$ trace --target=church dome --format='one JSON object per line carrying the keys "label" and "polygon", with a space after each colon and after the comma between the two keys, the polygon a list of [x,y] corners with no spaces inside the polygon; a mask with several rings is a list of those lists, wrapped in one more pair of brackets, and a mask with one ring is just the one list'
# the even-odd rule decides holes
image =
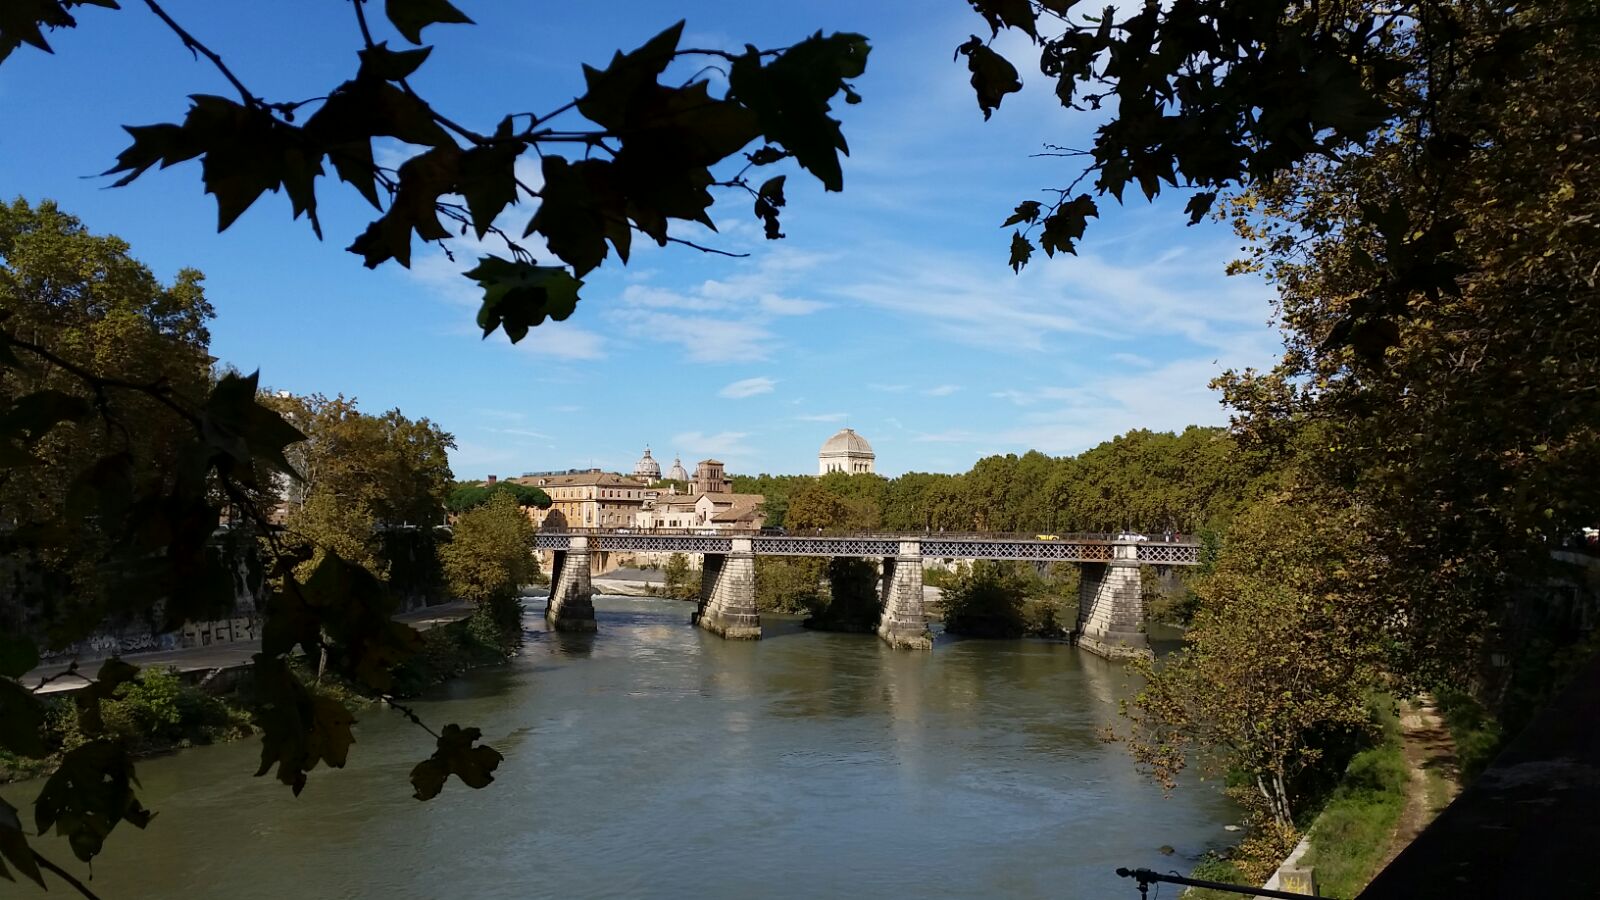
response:
{"label": "church dome", "polygon": [[650,449],[646,447],[642,458],[638,460],[633,470],[634,476],[649,480],[655,480],[661,478],[661,470],[657,461],[652,457]]}
{"label": "church dome", "polygon": [[823,444],[820,452],[825,455],[844,454],[873,456],[873,451],[870,444],[861,436],[849,428],[844,428],[831,437]]}
{"label": "church dome", "polygon": [[869,443],[852,429],[844,428],[831,437],[823,444],[818,456],[818,476],[838,472],[853,474],[875,472],[875,456]]}
{"label": "church dome", "polygon": [[681,464],[681,458],[675,457],[672,467],[668,471],[666,477],[671,480],[676,481],[689,481],[689,475]]}

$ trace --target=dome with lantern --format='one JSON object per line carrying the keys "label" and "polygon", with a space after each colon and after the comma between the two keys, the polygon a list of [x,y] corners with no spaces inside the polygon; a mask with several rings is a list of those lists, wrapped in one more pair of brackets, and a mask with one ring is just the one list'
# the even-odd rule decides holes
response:
{"label": "dome with lantern", "polygon": [[651,450],[647,446],[642,457],[637,461],[633,470],[634,477],[651,482],[661,479],[661,469],[658,462],[652,456]]}
{"label": "dome with lantern", "polygon": [[669,480],[681,482],[685,482],[689,480],[689,474],[684,468],[681,463],[681,458],[675,456],[674,462],[668,471],[666,476]]}
{"label": "dome with lantern", "polygon": [[851,474],[875,472],[875,455],[869,443],[851,428],[844,428],[828,439],[819,452],[819,476],[835,472],[843,472]]}

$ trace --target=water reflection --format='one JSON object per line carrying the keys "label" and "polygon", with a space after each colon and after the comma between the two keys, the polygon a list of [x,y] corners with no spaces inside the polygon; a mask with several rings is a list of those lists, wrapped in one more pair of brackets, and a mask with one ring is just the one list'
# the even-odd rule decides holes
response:
{"label": "water reflection", "polygon": [[[258,750],[251,742],[204,749],[142,765],[145,797],[161,813],[146,833],[115,834],[95,871],[97,888],[107,897],[523,897],[828,897],[842,895],[1125,897],[1130,891],[1111,871],[1116,866],[1182,867],[1157,851],[1165,843],[1190,857],[1223,840],[1229,808],[1205,789],[1185,789],[1169,800],[1135,778],[1122,748],[1094,738],[1129,691],[1121,668],[1060,644],[941,640],[933,653],[892,652],[873,636],[808,633],[782,619],[768,619],[763,642],[726,642],[686,624],[686,604],[597,597],[598,635],[537,634],[514,665],[470,674],[416,705],[425,720],[477,725],[506,756],[494,786],[476,793],[454,783],[427,805],[412,800],[405,776],[432,742],[397,716],[376,709],[364,712],[349,769],[317,772],[298,801],[268,779],[250,779]],[[15,803],[31,786],[0,790]]]}

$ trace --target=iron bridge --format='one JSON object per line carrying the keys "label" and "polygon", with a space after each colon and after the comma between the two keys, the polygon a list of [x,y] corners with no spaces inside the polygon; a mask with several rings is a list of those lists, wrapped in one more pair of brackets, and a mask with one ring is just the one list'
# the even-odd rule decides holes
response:
{"label": "iron bridge", "polygon": [[735,539],[748,540],[755,555],[849,557],[895,557],[907,552],[926,558],[1084,562],[1109,562],[1118,558],[1146,564],[1189,566],[1199,565],[1199,544],[1187,541],[1142,541],[1090,538],[1019,537],[1012,535],[874,534],[852,535],[779,535],[731,532],[720,534],[662,533],[627,530],[589,530],[581,531],[544,531],[536,535],[536,549],[568,551],[573,537],[587,537],[589,551],[618,551],[717,554],[732,553]]}

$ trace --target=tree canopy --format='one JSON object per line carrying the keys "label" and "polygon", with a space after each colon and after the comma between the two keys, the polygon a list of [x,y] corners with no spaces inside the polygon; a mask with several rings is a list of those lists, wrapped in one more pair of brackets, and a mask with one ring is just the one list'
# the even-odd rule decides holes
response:
{"label": "tree canopy", "polygon": [[459,514],[487,503],[500,494],[509,495],[517,506],[548,509],[552,503],[551,498],[540,488],[507,481],[498,481],[492,484],[477,482],[457,483],[446,497],[445,506],[452,513]]}

